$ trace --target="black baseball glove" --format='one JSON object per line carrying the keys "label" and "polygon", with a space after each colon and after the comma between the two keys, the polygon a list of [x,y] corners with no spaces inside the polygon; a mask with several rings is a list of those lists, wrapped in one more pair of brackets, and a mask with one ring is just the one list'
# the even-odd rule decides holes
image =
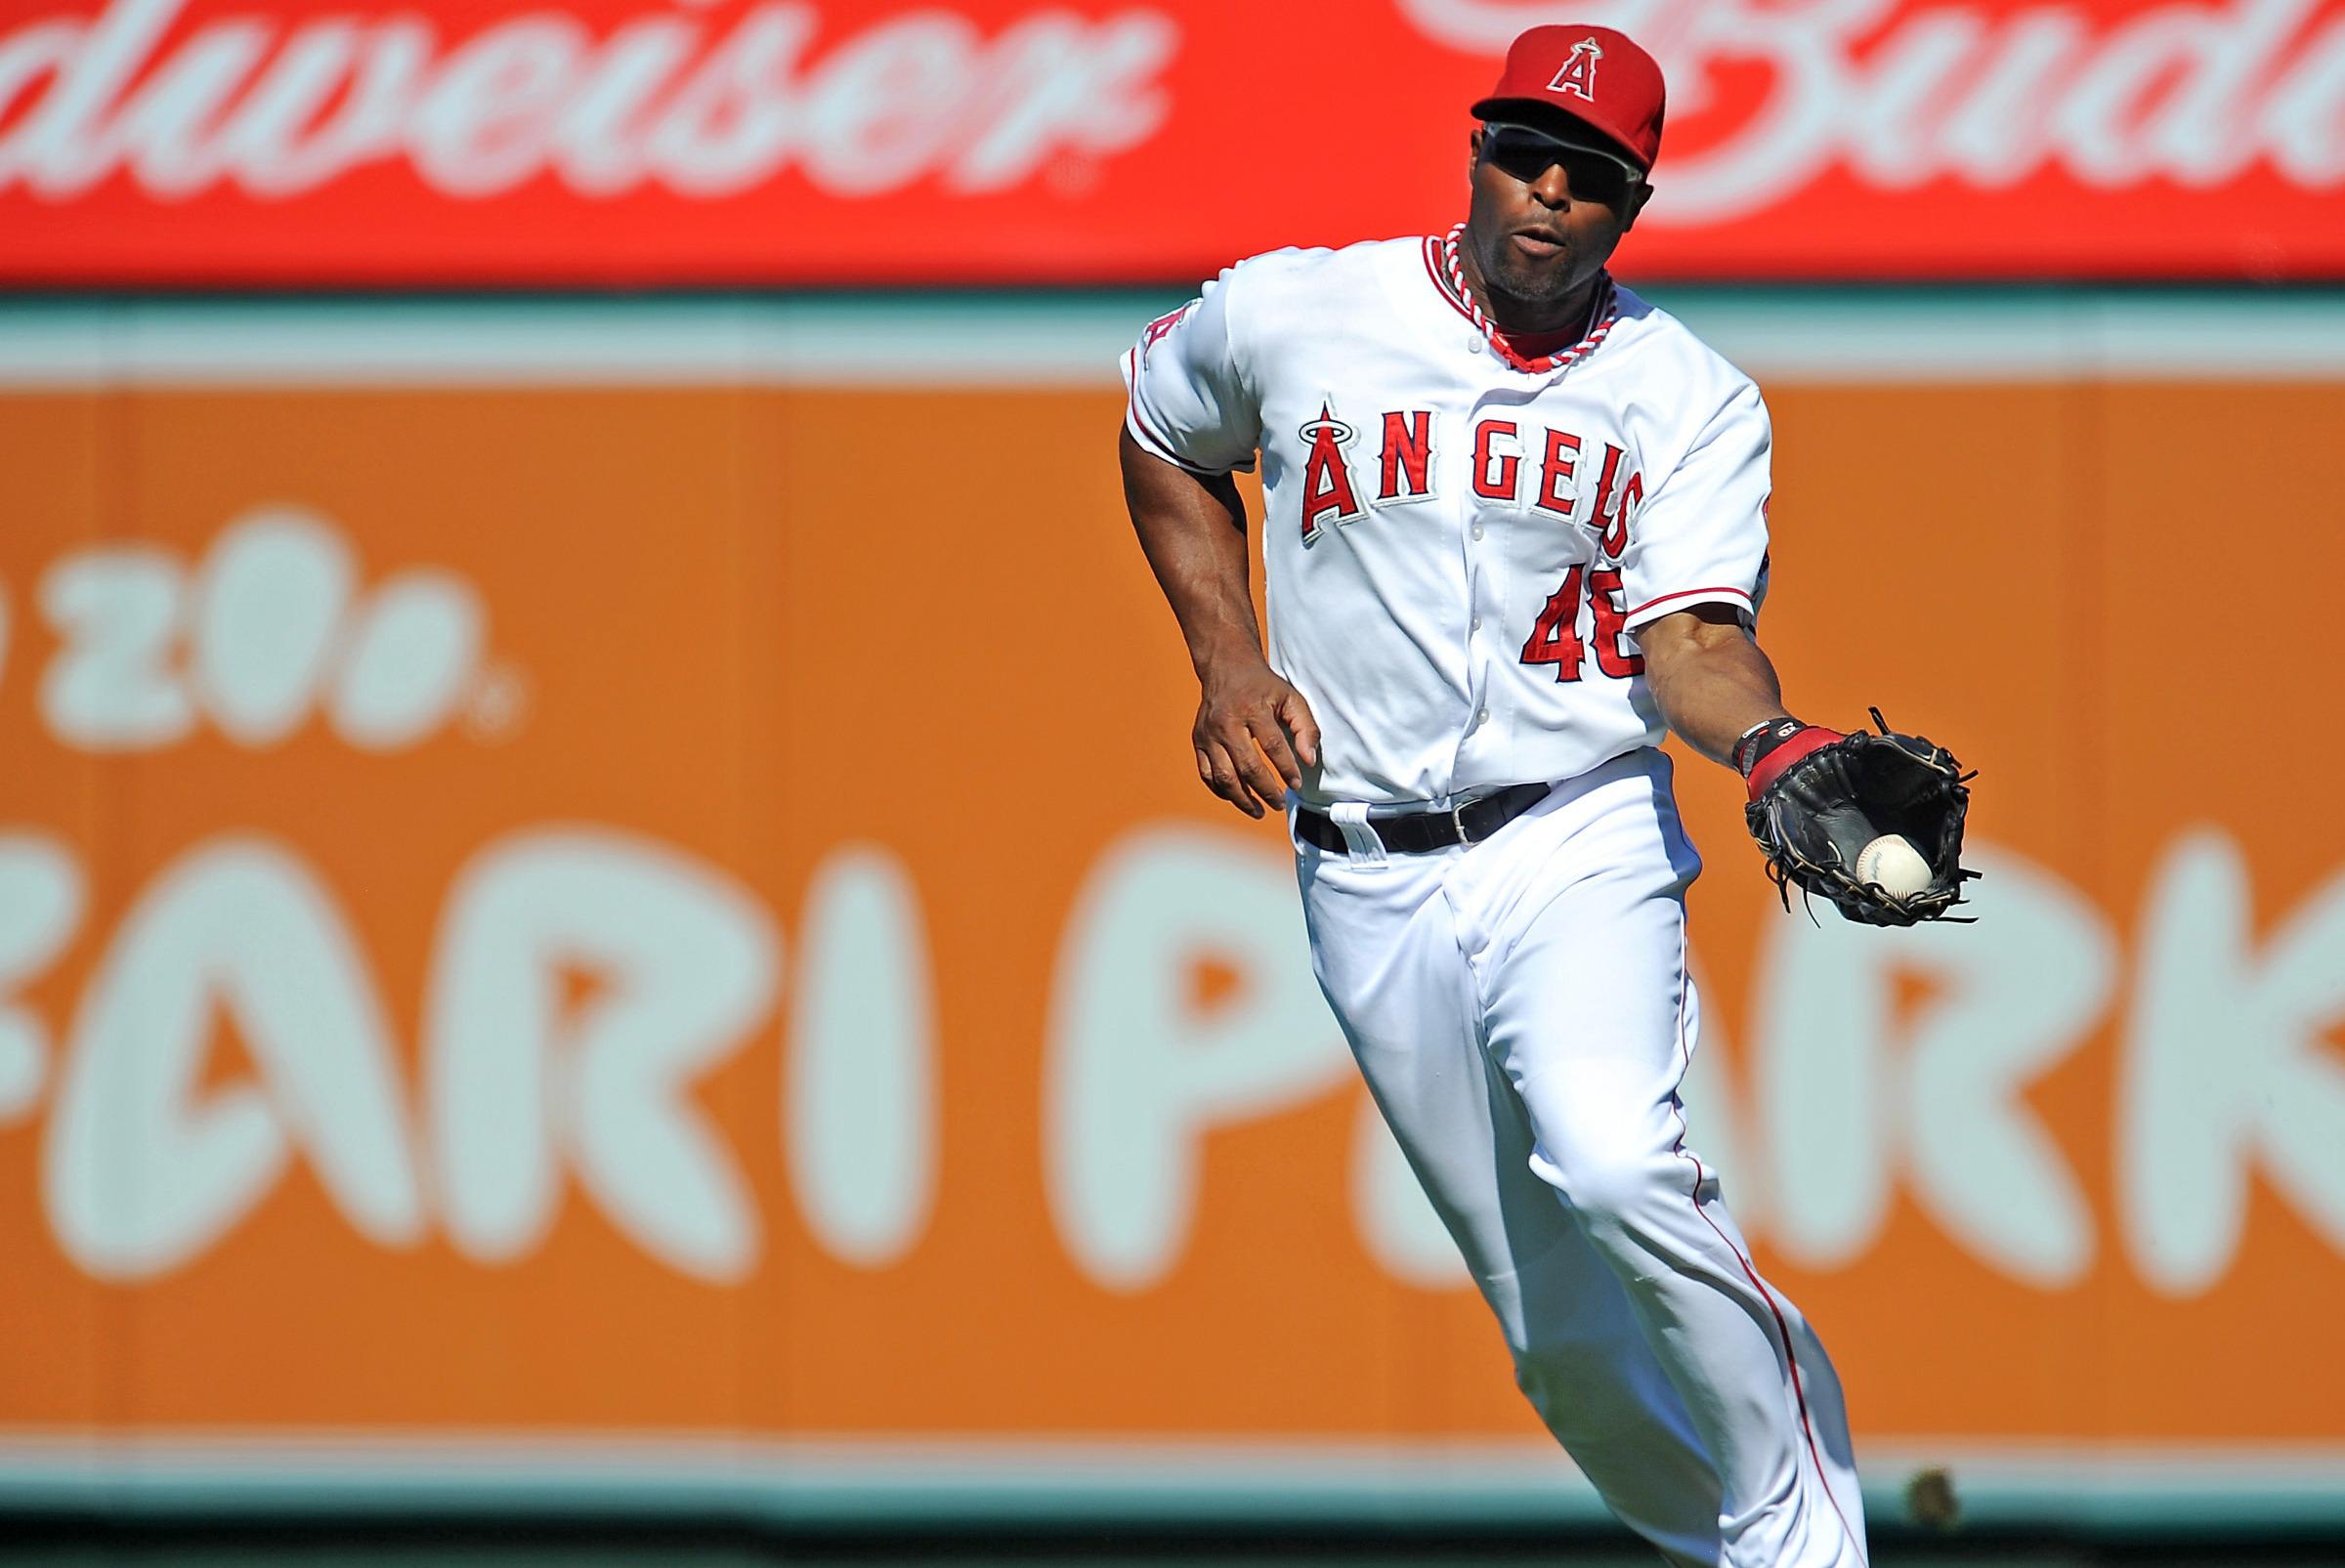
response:
{"label": "black baseball glove", "polygon": [[[1949,751],[1922,738],[1891,732],[1876,707],[1870,713],[1880,733],[1838,734],[1786,719],[1746,736],[1733,758],[1752,785],[1745,819],[1787,908],[1789,886],[1827,900],[1853,922],[1900,926],[1949,916],[1966,881],[1979,875],[1959,866],[1970,778]],[[1903,836],[1927,864],[1930,879],[1924,888],[1901,896],[1856,876],[1857,855],[1867,844],[1888,833]]]}

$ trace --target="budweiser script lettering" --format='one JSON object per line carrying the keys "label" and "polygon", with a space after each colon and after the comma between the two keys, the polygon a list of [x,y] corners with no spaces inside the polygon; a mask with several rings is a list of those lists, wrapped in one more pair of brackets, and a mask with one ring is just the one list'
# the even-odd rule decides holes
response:
{"label": "budweiser script lettering", "polygon": [[1178,28],[1163,12],[1130,8],[1091,21],[1062,11],[1038,12],[989,36],[945,8],[913,9],[816,48],[823,9],[813,4],[760,4],[722,19],[674,6],[651,7],[599,34],[558,8],[515,13],[453,40],[412,11],[331,15],[294,23],[244,13],[173,31],[187,0],[115,0],[94,19],[49,18],[0,31],[0,185],[54,199],[81,193],[120,170],[155,197],[186,197],[230,182],[258,196],[291,197],[370,164],[405,160],[428,186],[452,198],[489,197],[549,172],[581,195],[612,196],[651,185],[700,198],[743,192],[793,162],[816,189],[843,197],[876,195],[934,175],[953,192],[977,193],[1014,187],[1066,154],[1100,158],[1146,141],[1170,110],[1157,78],[1179,45]]}
{"label": "budweiser script lettering", "polygon": [[[1576,8],[1587,20],[1616,26],[1648,44],[1668,74],[1673,123],[1712,105],[1719,66],[1763,66],[1767,84],[1722,139],[1664,160],[1667,199],[1651,209],[1655,224],[1712,225],[1761,208],[1842,167],[1875,189],[1899,190],[1945,178],[1984,190],[2008,188],[2056,167],[2090,188],[2116,190],[2161,180],[2196,190],[2226,185],[2260,163],[2294,185],[2317,191],[2345,183],[2345,10],[2317,0],[2236,0],[2229,4],[2147,5],[2097,16],[2078,6],[1930,6],[1872,0],[1773,4],[1727,0],[1602,0]],[[1556,20],[1554,6],[1488,0],[1396,0],[1419,30],[1455,48],[1496,55],[1520,28]]]}

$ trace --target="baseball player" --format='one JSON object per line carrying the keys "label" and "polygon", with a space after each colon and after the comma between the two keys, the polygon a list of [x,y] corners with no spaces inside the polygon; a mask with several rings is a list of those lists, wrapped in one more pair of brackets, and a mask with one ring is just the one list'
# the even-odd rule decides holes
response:
{"label": "baseball player", "polygon": [[[1379,1105],[1505,1331],[1522,1391],[1621,1519],[1675,1564],[1855,1565],[1865,1562],[1864,1526],[1839,1381],[1814,1333],[1755,1268],[1713,1170],[1687,1143],[1678,1091],[1699,1034],[1683,895],[1700,868],[1675,807],[1664,729],[1752,781],[1754,831],[1804,887],[1819,860],[1845,883],[1857,847],[1898,826],[1929,850],[1926,884],[1841,901],[1845,913],[1900,924],[1943,912],[1960,889],[1936,815],[1870,782],[1854,745],[1951,760],[1902,737],[1843,737],[1787,715],[1753,631],[1768,580],[1769,415],[1754,385],[1681,323],[1617,284],[1605,262],[1653,193],[1664,82],[1639,46],[1604,27],[1541,26],[1513,44],[1497,86],[1473,110],[1467,219],[1445,234],[1256,256],[1152,324],[1125,360],[1130,410],[1120,440],[1127,502],[1149,562],[1180,623],[1203,692],[1192,736],[1200,779],[1237,808],[1288,812],[1316,973]],[[1260,458],[1268,656],[1251,608],[1243,504],[1229,477]]]}

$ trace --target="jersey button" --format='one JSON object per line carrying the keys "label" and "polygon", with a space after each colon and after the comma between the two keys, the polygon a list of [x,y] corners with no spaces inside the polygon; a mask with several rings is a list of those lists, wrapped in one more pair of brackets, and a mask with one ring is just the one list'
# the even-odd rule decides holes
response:
{"label": "jersey button", "polygon": [[1471,618],[1470,630],[1477,632],[1482,628],[1482,619],[1478,614]]}
{"label": "jersey button", "polygon": [[1485,707],[1478,711],[1476,718],[1476,728],[1484,726],[1489,722],[1490,716],[1489,710]]}
{"label": "jersey button", "polygon": [[1485,536],[1485,526],[1477,522],[1471,528],[1471,537],[1475,541],[1481,541]]}

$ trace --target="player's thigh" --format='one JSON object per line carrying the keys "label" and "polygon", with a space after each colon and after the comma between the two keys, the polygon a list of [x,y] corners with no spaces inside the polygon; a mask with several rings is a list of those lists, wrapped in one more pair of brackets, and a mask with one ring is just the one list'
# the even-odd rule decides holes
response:
{"label": "player's thigh", "polygon": [[1490,1052],[1525,1107],[1539,1143],[1541,1172],[1582,1208],[1614,1208],[1655,1180],[1672,1180],[1684,1122],[1676,1097],[1695,1044],[1699,1006],[1687,969],[1683,898],[1684,863],[1671,855],[1673,826],[1631,812],[1596,852],[1584,842],[1577,871],[1559,858],[1546,896],[1518,901],[1485,957],[1482,976]]}
{"label": "player's thigh", "polygon": [[1396,860],[1382,867],[1357,867],[1341,856],[1306,853],[1301,868],[1302,898],[1316,974],[1380,1110],[1431,1203],[1484,1289],[1513,1293],[1507,1282],[1528,1260],[1544,1257],[1574,1235],[1569,1217],[1531,1170],[1534,1138],[1523,1107],[1483,1050],[1479,999],[1434,859]]}

